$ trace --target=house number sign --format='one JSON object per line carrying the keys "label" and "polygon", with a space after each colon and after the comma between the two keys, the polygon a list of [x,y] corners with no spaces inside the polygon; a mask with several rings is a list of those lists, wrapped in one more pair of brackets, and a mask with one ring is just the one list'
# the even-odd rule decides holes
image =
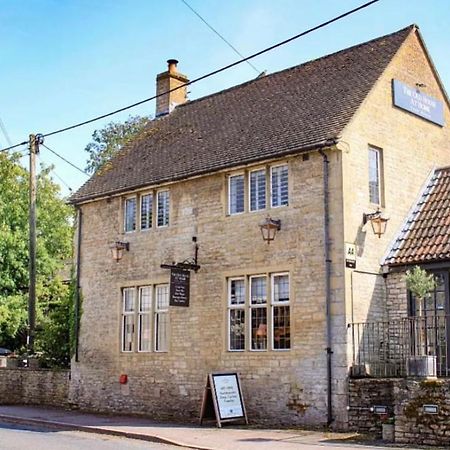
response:
{"label": "house number sign", "polygon": [[345,263],[347,268],[356,268],[356,245],[351,243],[345,243]]}
{"label": "house number sign", "polygon": [[190,272],[187,270],[176,268],[171,268],[170,285],[170,289],[169,306],[175,306],[188,307],[190,298]]}

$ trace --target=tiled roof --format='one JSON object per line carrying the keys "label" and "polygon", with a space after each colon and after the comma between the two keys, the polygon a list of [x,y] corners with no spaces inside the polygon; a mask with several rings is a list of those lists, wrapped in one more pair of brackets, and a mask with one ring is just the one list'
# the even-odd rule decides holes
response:
{"label": "tiled roof", "polygon": [[429,180],[420,198],[407,219],[399,235],[395,241],[386,259],[385,264],[392,265],[405,265],[444,261],[450,261],[450,167],[435,170]]}
{"label": "tiled roof", "polygon": [[262,77],[220,92],[179,106],[169,115],[151,122],[139,137],[129,144],[110,162],[105,170],[99,171],[69,199],[74,203],[102,196],[212,172],[239,165],[282,156],[314,147],[339,136],[408,35],[415,26],[410,26],[397,32],[283,71]]}

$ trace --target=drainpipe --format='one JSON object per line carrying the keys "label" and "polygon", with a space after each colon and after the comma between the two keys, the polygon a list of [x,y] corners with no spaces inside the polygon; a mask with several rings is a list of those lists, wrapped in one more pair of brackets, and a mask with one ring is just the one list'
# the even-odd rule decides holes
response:
{"label": "drainpipe", "polygon": [[75,361],[79,363],[79,327],[80,305],[80,287],[81,265],[81,248],[82,226],[82,212],[81,207],[77,207],[77,239],[76,262],[76,275],[75,298],[74,325],[75,351]]}
{"label": "drainpipe", "polygon": [[332,363],[331,358],[333,353],[331,347],[332,338],[331,321],[331,286],[330,282],[331,274],[330,244],[329,223],[329,160],[323,149],[318,149],[323,159],[323,175],[324,205],[324,247],[325,269],[326,308],[326,345],[327,369],[327,426],[330,426],[333,420],[332,413]]}

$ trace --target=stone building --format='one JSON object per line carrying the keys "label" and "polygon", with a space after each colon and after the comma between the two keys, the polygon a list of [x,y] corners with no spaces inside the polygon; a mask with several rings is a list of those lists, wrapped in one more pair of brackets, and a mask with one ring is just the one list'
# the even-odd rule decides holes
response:
{"label": "stone building", "polygon": [[[417,27],[411,27],[277,73],[271,74],[193,101],[186,101],[185,75],[178,73],[175,60],[169,60],[169,70],[158,76],[158,94],[171,87],[182,87],[158,100],[156,119],[70,199],[78,210],[78,252],[81,311],[77,354],[72,363],[71,399],[81,407],[95,410],[140,413],[159,418],[197,420],[207,373],[234,370],[240,374],[249,420],[273,425],[328,424],[343,428],[347,425],[348,373],[353,360],[349,323],[383,319],[387,316],[386,283],[380,263],[433,167],[449,164],[449,102]],[[170,271],[160,265],[197,262],[199,270],[190,274],[190,303],[188,307],[169,306]],[[441,107],[444,120],[440,125],[425,110],[413,111],[400,102],[409,96],[420,108],[425,99],[434,99],[430,114]],[[270,245],[262,239],[260,224],[267,224],[267,216],[279,230]],[[378,236],[371,231],[381,218],[389,218],[385,233]],[[118,261],[111,259],[111,246],[123,256]],[[127,375],[127,384],[119,383],[120,375]]]}

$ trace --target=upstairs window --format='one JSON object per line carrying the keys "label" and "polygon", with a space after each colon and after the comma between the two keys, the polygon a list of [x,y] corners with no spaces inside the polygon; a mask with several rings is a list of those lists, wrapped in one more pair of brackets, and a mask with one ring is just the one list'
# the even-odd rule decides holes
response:
{"label": "upstairs window", "polygon": [[369,198],[371,203],[378,205],[382,205],[382,154],[381,150],[373,147],[369,147]]}
{"label": "upstairs window", "polygon": [[141,196],[140,218],[141,230],[149,229],[152,227],[153,209],[153,194],[146,194]]}
{"label": "upstairs window", "polygon": [[160,227],[169,226],[169,216],[170,202],[169,191],[159,191],[157,194],[157,226]]}
{"label": "upstairs window", "polygon": [[283,165],[271,167],[271,206],[273,207],[288,206],[288,168],[287,164]]}
{"label": "upstairs window", "polygon": [[238,214],[244,212],[244,175],[229,176],[229,214]]}
{"label": "upstairs window", "polygon": [[250,197],[250,211],[254,211],[266,208],[266,169],[251,171],[249,175]]}
{"label": "upstairs window", "polygon": [[137,201],[136,197],[125,198],[124,207],[124,232],[132,232],[136,230],[136,201]]}

